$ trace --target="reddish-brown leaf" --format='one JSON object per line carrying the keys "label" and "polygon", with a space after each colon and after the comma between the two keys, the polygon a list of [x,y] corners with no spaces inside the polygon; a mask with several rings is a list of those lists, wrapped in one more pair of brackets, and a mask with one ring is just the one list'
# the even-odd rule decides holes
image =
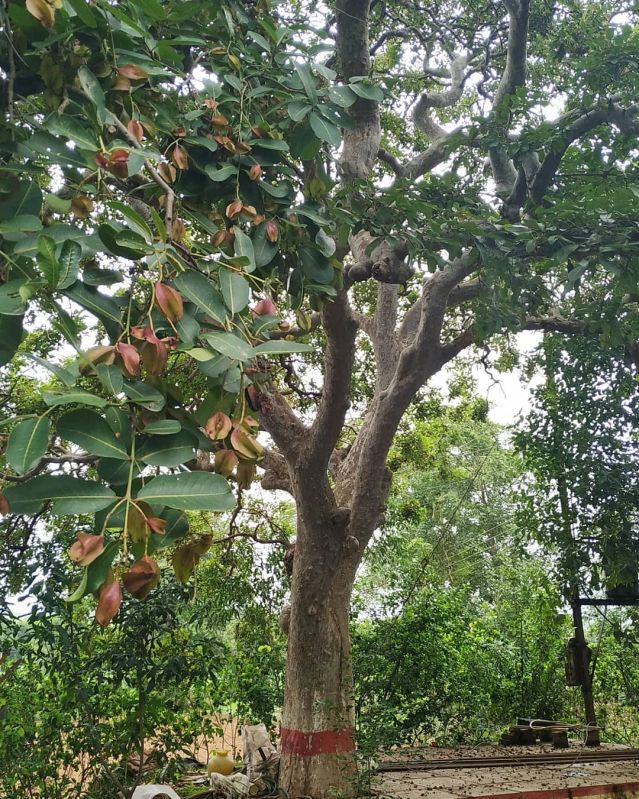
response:
{"label": "reddish-brown leaf", "polygon": [[126,372],[131,376],[135,376],[139,374],[140,366],[140,356],[138,351],[134,345],[123,342],[118,342],[115,346],[115,348],[122,360]]}
{"label": "reddish-brown leaf", "polygon": [[157,585],[160,579],[160,569],[155,560],[145,554],[137,561],[131,567],[123,576],[123,583],[128,592],[138,599],[145,599],[148,595]]}
{"label": "reddish-brown leaf", "polygon": [[139,66],[130,63],[123,65],[117,69],[118,74],[131,80],[142,80],[148,78],[148,73]]}
{"label": "reddish-brown leaf", "polygon": [[203,536],[201,539],[189,542],[176,550],[173,555],[172,561],[176,578],[183,583],[187,582],[200,559],[202,555],[210,548],[212,540],[212,536]]}
{"label": "reddish-brown leaf", "polygon": [[106,627],[118,613],[122,602],[122,593],[120,583],[116,581],[106,583],[101,587],[95,613],[95,620],[101,627]]}
{"label": "reddish-brown leaf", "polygon": [[71,201],[71,209],[73,214],[76,218],[83,219],[88,218],[93,208],[93,202],[87,195],[75,195]]}
{"label": "reddish-brown leaf", "polygon": [[277,242],[279,235],[279,229],[277,223],[272,220],[268,220],[265,225],[265,234],[267,239],[271,242]]}
{"label": "reddish-brown leaf", "polygon": [[236,479],[239,487],[243,489],[248,489],[256,475],[256,464],[243,461],[239,463],[236,472]]}
{"label": "reddish-brown leaf", "polygon": [[214,458],[214,471],[219,474],[225,477],[229,477],[240,461],[234,451],[225,449],[216,451]]}
{"label": "reddish-brown leaf", "polygon": [[257,180],[261,177],[262,173],[262,168],[259,164],[255,164],[250,167],[248,173],[251,180]]}
{"label": "reddish-brown leaf", "polygon": [[158,166],[157,170],[159,174],[167,183],[172,184],[175,180],[177,176],[177,172],[175,168],[172,164],[162,163]]}
{"label": "reddish-brown leaf", "polygon": [[147,517],[146,522],[149,528],[155,533],[160,535],[164,535],[167,521],[161,518],[157,517]]}
{"label": "reddish-brown leaf", "polygon": [[39,21],[44,26],[48,28],[53,27],[55,16],[54,7],[44,0],[27,0],[26,5],[27,11]]}
{"label": "reddish-brown leaf", "polygon": [[104,536],[100,535],[93,535],[82,532],[78,532],[76,540],[69,549],[68,553],[71,560],[76,563],[82,566],[87,566],[95,560],[104,550]]}
{"label": "reddish-brown leaf", "polygon": [[117,75],[116,79],[112,88],[115,91],[130,92],[131,88],[131,81],[126,77],[122,75]]}
{"label": "reddish-brown leaf", "polygon": [[237,427],[231,434],[231,444],[236,452],[242,457],[248,460],[257,460],[264,456],[264,448],[253,436],[244,429]]}
{"label": "reddish-brown leaf", "polygon": [[147,341],[142,348],[141,355],[142,361],[145,367],[150,374],[157,375],[161,374],[167,362],[168,356],[168,351],[166,345],[159,339],[154,342]]}
{"label": "reddish-brown leaf", "polygon": [[232,429],[232,424],[231,420],[227,415],[220,411],[216,411],[208,420],[204,428],[207,436],[212,440],[221,440],[228,436]]}
{"label": "reddish-brown leaf", "polygon": [[172,160],[176,167],[182,170],[188,169],[188,155],[185,149],[176,143],[171,152],[171,156]]}
{"label": "reddish-brown leaf", "polygon": [[271,297],[265,297],[257,302],[256,305],[251,309],[254,316],[265,316],[277,315],[277,308]]}
{"label": "reddish-brown leaf", "polygon": [[226,206],[225,213],[228,219],[233,219],[241,213],[243,206],[242,202],[239,200],[235,200],[230,203]]}
{"label": "reddish-brown leaf", "polygon": [[127,128],[130,135],[139,143],[141,142],[144,136],[144,129],[142,125],[139,121],[131,119],[127,124]]}
{"label": "reddish-brown leaf", "polygon": [[182,317],[184,312],[182,296],[178,291],[162,282],[157,282],[154,287],[155,293],[155,304],[166,319],[172,322],[179,321]]}

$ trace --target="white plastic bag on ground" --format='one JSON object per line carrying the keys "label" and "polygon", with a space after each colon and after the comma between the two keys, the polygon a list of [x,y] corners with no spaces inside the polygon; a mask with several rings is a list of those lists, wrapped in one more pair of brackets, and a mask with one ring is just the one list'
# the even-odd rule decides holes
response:
{"label": "white plastic bag on ground", "polygon": [[169,785],[143,785],[136,788],[132,796],[132,799],[182,799]]}
{"label": "white plastic bag on ground", "polygon": [[275,747],[271,742],[265,724],[247,725],[242,726],[243,758],[248,778],[251,783],[261,777],[276,780],[279,767],[279,755]]}
{"label": "white plastic bag on ground", "polygon": [[210,786],[216,794],[225,797],[225,799],[242,799],[249,794],[250,781],[246,775],[239,773],[228,776],[222,775],[214,772],[209,775]]}

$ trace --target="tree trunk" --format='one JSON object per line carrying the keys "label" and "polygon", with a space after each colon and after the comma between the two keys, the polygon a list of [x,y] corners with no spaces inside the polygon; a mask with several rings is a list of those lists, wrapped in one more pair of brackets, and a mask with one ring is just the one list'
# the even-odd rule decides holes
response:
{"label": "tree trunk", "polygon": [[298,529],[293,572],[285,695],[282,723],[280,783],[291,798],[304,796],[319,799],[338,796],[349,797],[356,794],[356,766],[354,754],[354,713],[352,668],[350,658],[349,613],[351,592],[358,559],[357,553],[345,553],[340,542],[336,548],[334,531],[329,529],[317,544],[317,535],[310,538]]}

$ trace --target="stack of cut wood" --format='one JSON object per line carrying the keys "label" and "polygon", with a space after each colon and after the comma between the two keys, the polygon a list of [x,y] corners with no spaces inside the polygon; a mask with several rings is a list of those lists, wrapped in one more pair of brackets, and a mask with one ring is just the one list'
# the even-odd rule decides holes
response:
{"label": "stack of cut wood", "polygon": [[518,745],[533,745],[538,741],[542,743],[552,743],[554,748],[565,748],[569,747],[568,736],[568,731],[586,731],[587,737],[585,743],[590,744],[598,740],[599,728],[591,726],[586,728],[582,725],[569,724],[550,720],[519,718],[518,723],[510,728],[508,732],[501,735],[500,744],[505,746]]}

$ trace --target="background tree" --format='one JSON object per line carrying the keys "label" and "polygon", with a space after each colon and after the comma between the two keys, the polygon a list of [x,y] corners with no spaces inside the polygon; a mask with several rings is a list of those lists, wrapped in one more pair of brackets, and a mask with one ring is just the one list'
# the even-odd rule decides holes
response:
{"label": "background tree", "polygon": [[[403,5],[341,0],[326,10],[323,29],[310,25],[313,8],[234,2],[103,2],[30,0],[3,5],[4,74],[3,193],[0,208],[4,281],[0,293],[3,358],[25,369],[23,331],[45,322],[68,342],[61,350],[54,339],[38,368],[52,368],[55,379],[26,412],[10,395],[4,407],[13,423],[6,450],[4,509],[18,516],[97,514],[93,531],[85,521],[70,555],[86,569],[73,601],[98,588],[97,620],[105,624],[119,611],[123,586],[142,598],[157,584],[163,552],[184,538],[173,559],[178,577],[186,580],[211,539],[190,532],[183,511],[227,511],[236,504],[225,475],[244,491],[261,459],[264,487],[290,491],[297,509],[282,737],[282,784],[291,796],[353,792],[353,706],[348,617],[352,585],[365,548],[380,523],[391,481],[385,460],[404,414],[429,379],[465,350],[507,330],[538,329],[602,337],[636,351],[637,323],[630,293],[636,290],[637,207],[632,162],[636,155],[636,13],[605,2],[570,2],[550,8],[519,0],[490,5]],[[369,338],[376,372],[372,397],[349,408],[361,337]],[[321,369],[321,389],[311,368],[297,370],[292,353],[306,353]],[[272,438],[267,454],[255,436],[256,418]],[[310,333],[322,356],[298,340]],[[250,294],[262,297],[249,313]]]}

